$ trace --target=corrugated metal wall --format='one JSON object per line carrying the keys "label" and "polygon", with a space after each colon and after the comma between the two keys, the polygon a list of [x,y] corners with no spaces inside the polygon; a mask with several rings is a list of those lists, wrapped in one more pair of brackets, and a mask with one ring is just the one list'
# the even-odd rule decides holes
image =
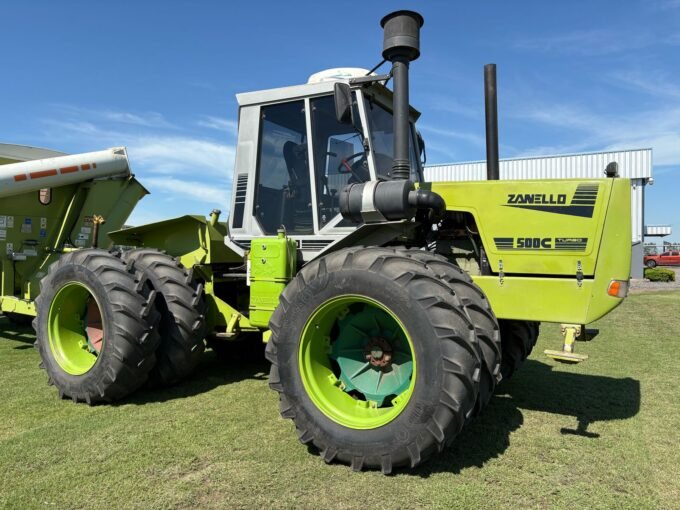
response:
{"label": "corrugated metal wall", "polygon": [[[642,242],[644,213],[644,186],[646,179],[652,177],[652,149],[636,149],[632,150],[579,154],[509,159],[500,159],[500,180],[587,178],[603,178],[606,165],[614,161],[618,163],[620,176],[632,179],[632,243]],[[477,181],[486,179],[486,161],[430,165],[425,167],[425,181]]]}
{"label": "corrugated metal wall", "polygon": [[[618,162],[620,177],[635,178],[652,178],[652,149],[636,149],[634,150],[522,158],[500,159],[500,180],[531,179],[599,178],[604,177],[604,170],[609,162]],[[486,176],[486,162],[482,161],[431,165],[426,166],[425,171],[426,180],[439,181],[447,180],[452,181],[484,180]]]}

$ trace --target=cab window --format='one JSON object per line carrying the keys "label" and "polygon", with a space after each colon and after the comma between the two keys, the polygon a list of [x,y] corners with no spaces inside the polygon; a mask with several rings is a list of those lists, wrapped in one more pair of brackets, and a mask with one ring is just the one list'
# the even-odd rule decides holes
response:
{"label": "cab window", "polygon": [[341,192],[348,184],[369,181],[370,177],[366,152],[363,147],[362,136],[353,125],[338,123],[336,119],[333,96],[325,96],[311,100],[312,118],[312,134],[314,142],[315,179],[319,224],[320,229],[339,214],[339,196]]}
{"label": "cab window", "polygon": [[306,133],[304,101],[291,102],[263,107],[261,111],[260,140],[257,169],[256,192],[254,214],[262,229],[267,234],[275,234],[278,228],[282,226],[291,234],[313,234],[313,219]]}

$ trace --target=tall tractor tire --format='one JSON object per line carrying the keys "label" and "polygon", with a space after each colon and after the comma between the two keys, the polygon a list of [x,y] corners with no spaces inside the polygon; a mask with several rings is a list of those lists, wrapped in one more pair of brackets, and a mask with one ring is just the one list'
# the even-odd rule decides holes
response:
{"label": "tall tractor tire", "polygon": [[193,278],[192,273],[174,258],[157,250],[143,248],[124,252],[122,256],[133,268],[142,272],[156,293],[155,305],[160,315],[159,330],[161,342],[156,352],[156,363],[149,375],[149,386],[156,387],[171,385],[189,376],[197,366],[205,349],[204,341],[206,330],[205,320],[206,306],[203,284]]}
{"label": "tall tractor tire", "polygon": [[48,383],[58,388],[60,397],[90,404],[115,401],[127,396],[144,384],[155,363],[155,351],[160,341],[157,326],[160,317],[154,306],[155,293],[145,281],[142,274],[134,271],[121,259],[104,250],[96,249],[83,249],[63,255],[49,267],[48,273],[42,280],[40,293],[36,300],[37,316],[33,323],[37,338],[35,345],[42,359],[41,366],[47,371]]}
{"label": "tall tractor tire", "polygon": [[411,249],[403,252],[408,256],[426,264],[429,269],[441,280],[447,283],[453,293],[458,299],[468,317],[475,328],[477,340],[476,344],[482,365],[479,394],[475,411],[475,416],[487,405],[495,390],[496,384],[502,379],[501,372],[502,355],[501,338],[498,322],[484,293],[464,270],[452,263],[444,256],[421,250]]}
{"label": "tall tractor tire", "polygon": [[539,335],[540,323],[535,321],[505,320],[499,320],[502,349],[502,359],[501,372],[504,380],[510,378],[522,365],[531,353],[535,345]]}
{"label": "tall tractor tire", "polygon": [[351,465],[354,470],[378,469],[387,474],[400,465],[415,467],[452,442],[474,411],[478,395],[481,364],[475,344],[475,330],[463,306],[446,283],[440,280],[421,262],[396,251],[379,248],[352,248],[332,253],[306,264],[286,288],[270,321],[271,336],[265,353],[271,364],[269,385],[279,393],[281,416],[293,420],[300,441],[318,451],[327,463],[335,461]]}

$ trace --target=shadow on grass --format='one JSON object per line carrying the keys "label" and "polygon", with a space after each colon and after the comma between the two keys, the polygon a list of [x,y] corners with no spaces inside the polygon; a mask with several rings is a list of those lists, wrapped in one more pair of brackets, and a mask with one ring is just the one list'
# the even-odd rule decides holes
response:
{"label": "shadow on grass", "polygon": [[14,346],[13,349],[20,350],[32,348],[35,341],[35,334],[33,328],[29,325],[21,325],[12,323],[7,317],[0,317],[0,336],[3,339],[21,342],[25,345]]}
{"label": "shadow on grass", "polygon": [[172,386],[161,388],[141,388],[130,396],[111,405],[127,405],[131,404],[142,405],[153,402],[162,402],[194,396],[210,391],[217,387],[250,379],[263,381],[266,385],[270,364],[264,357],[264,344],[260,342],[254,342],[248,346],[239,346],[235,349],[226,349],[220,352],[207,349],[193,375],[188,379]]}
{"label": "shadow on grass", "polygon": [[481,467],[485,462],[502,454],[509,446],[511,433],[523,425],[522,409],[575,417],[575,429],[561,428],[560,433],[595,439],[600,435],[586,430],[590,424],[599,421],[622,420],[635,416],[640,410],[640,382],[630,378],[620,378],[555,371],[550,365],[534,360],[528,360],[513,378],[501,384],[488,406],[479,417],[461,432],[451,447],[421,467],[405,473],[423,477],[439,472],[458,472],[467,467]]}

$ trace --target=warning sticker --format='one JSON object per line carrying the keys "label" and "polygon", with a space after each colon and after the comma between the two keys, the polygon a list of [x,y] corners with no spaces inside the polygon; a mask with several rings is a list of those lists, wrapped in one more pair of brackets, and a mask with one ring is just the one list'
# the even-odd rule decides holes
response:
{"label": "warning sticker", "polygon": [[25,218],[21,228],[21,232],[24,233],[32,233],[32,219],[30,218]]}
{"label": "warning sticker", "polygon": [[47,218],[45,217],[41,217],[40,220],[40,228],[42,229],[46,229],[47,227]]}
{"label": "warning sticker", "polygon": [[4,216],[0,215],[0,228],[6,228],[7,226],[7,216]]}
{"label": "warning sticker", "polygon": [[77,238],[78,240],[82,240],[85,241],[89,238],[89,234],[87,234],[79,233]]}
{"label": "warning sticker", "polygon": [[7,235],[7,231],[4,229],[0,229],[0,240],[2,240],[6,239]]}
{"label": "warning sticker", "polygon": [[7,228],[14,228],[14,216],[7,216]]}
{"label": "warning sticker", "polygon": [[42,238],[46,238],[47,236],[47,232],[46,228],[41,228],[39,232],[39,236]]}
{"label": "warning sticker", "polygon": [[11,255],[13,252],[13,243],[9,242],[6,245],[6,253],[7,255]]}
{"label": "warning sticker", "polygon": [[37,256],[37,250],[32,248],[24,248],[23,252],[25,256],[30,256],[32,257]]}
{"label": "warning sticker", "polygon": [[92,232],[92,228],[90,227],[83,226],[81,229],[81,233],[85,234],[89,234]]}

